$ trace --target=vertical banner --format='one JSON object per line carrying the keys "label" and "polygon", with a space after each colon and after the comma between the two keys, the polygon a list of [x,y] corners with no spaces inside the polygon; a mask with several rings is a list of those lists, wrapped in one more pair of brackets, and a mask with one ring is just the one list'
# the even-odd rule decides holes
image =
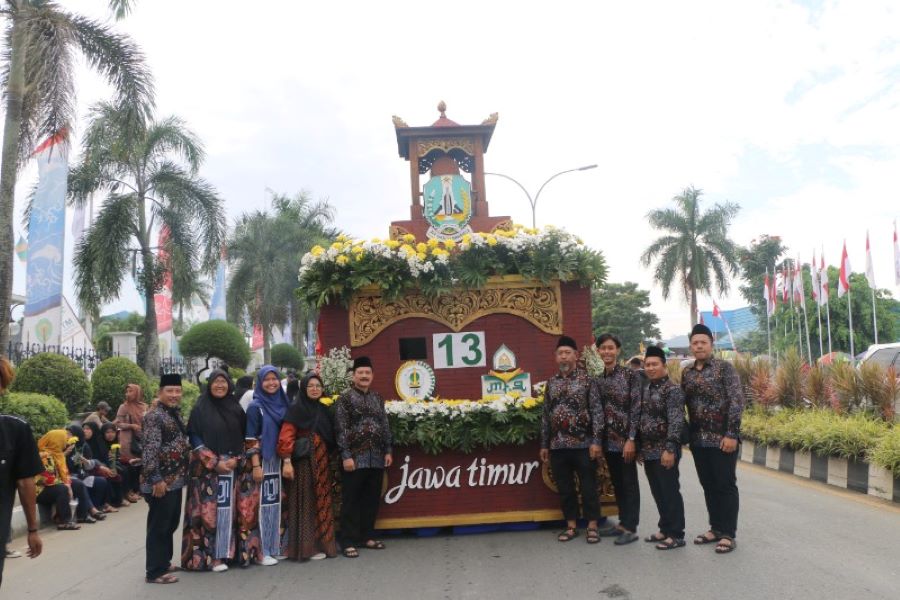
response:
{"label": "vertical banner", "polygon": [[167,248],[169,237],[169,229],[164,225],[160,231],[158,241],[158,258],[165,267],[165,273],[162,288],[154,295],[160,356],[167,359],[174,354],[173,314],[172,297],[173,280],[169,264],[169,258]]}
{"label": "vertical banner", "polygon": [[67,158],[68,148],[64,133],[59,133],[41,144],[34,153],[38,163],[39,179],[33,200],[29,223],[26,275],[26,299],[22,337],[23,342],[56,345],[60,345],[62,286],[63,282],[65,227],[65,205],[68,169]]}
{"label": "vertical banner", "polygon": [[226,255],[223,247],[217,268],[214,281],[214,288],[210,304],[209,320],[226,320]]}

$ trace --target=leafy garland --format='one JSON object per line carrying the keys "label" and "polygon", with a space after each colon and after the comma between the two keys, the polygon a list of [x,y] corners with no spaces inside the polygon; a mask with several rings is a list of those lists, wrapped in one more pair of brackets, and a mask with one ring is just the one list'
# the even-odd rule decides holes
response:
{"label": "leafy garland", "polygon": [[585,286],[601,284],[606,278],[606,265],[602,254],[585,246],[580,239],[562,230],[549,227],[540,231],[517,226],[510,230],[499,230],[490,234],[483,233],[465,234],[459,242],[432,240],[417,243],[414,236],[407,234],[400,240],[353,240],[340,235],[328,249],[316,246],[302,258],[297,295],[311,304],[322,306],[335,297],[347,305],[355,291],[373,285],[379,286],[387,299],[394,300],[416,287],[429,298],[449,293],[458,288],[481,288],[493,276],[518,275],[548,284],[555,280],[573,281]]}

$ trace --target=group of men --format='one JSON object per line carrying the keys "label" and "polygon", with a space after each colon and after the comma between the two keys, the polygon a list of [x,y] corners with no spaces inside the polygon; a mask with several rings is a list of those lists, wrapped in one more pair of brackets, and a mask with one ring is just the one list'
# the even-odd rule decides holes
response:
{"label": "group of men", "polygon": [[[579,495],[582,515],[587,522],[586,541],[591,544],[600,542],[602,536],[614,536],[616,546],[636,542],[640,503],[637,463],[641,461],[659,514],[658,532],[643,538],[661,551],[684,547],[685,516],[679,481],[679,466],[683,445],[689,444],[709,514],[709,529],[692,540],[698,545],[715,544],[715,553],[724,554],[734,551],[739,501],[736,474],[743,394],[738,374],[731,363],[713,357],[713,337],[709,328],[699,323],[692,330],[689,340],[694,361],[683,370],[680,386],[669,379],[665,351],[653,345],[646,350],[642,371],[620,365],[618,359],[622,344],[614,334],[604,333],[595,341],[604,369],[598,377],[591,377],[578,362],[578,347],[571,337],[561,336],[556,349],[557,373],[547,381],[543,408],[540,458],[549,464],[559,492],[566,529],[557,535],[561,543],[578,537]],[[605,459],[615,493],[620,523],[601,527],[597,472],[599,459]]]}

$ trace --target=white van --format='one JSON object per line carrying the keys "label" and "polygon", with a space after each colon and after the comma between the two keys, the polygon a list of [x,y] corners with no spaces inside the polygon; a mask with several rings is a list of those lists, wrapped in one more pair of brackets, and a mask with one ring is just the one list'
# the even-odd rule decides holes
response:
{"label": "white van", "polygon": [[860,363],[873,361],[885,368],[894,367],[900,372],[900,343],[892,343],[888,344],[883,344],[871,345],[860,360]]}

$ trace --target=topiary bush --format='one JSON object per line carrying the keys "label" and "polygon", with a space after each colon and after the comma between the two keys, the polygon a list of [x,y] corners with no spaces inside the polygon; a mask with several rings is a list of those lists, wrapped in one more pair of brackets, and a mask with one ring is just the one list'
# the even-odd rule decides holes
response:
{"label": "topiary bush", "polygon": [[124,357],[112,357],[102,361],[94,371],[92,377],[92,383],[93,389],[92,402],[95,407],[99,401],[104,401],[110,404],[113,416],[124,399],[125,389],[128,384],[136,384],[141,386],[146,401],[150,400],[152,396],[148,378],[144,371],[135,363]]}
{"label": "topiary bush", "polygon": [[50,430],[64,428],[68,422],[68,413],[65,405],[57,399],[51,396],[41,394],[25,392],[13,392],[0,395],[0,413],[18,416],[29,423],[36,438],[40,437]]}
{"label": "topiary bush", "polygon": [[196,324],[189,329],[179,341],[179,348],[183,355],[190,357],[216,357],[226,362],[230,366],[245,368],[250,361],[250,349],[241,331],[233,324],[220,320],[213,320]]}
{"label": "topiary bush", "polygon": [[52,353],[40,353],[24,361],[18,369],[11,391],[20,392],[28,392],[52,396],[61,401],[71,415],[84,411],[88,406],[91,399],[91,384],[80,366],[67,357]]}
{"label": "topiary bush", "polygon": [[271,361],[273,365],[280,367],[298,370],[302,370],[305,361],[302,355],[295,347],[290,344],[284,343],[273,345],[270,351]]}

